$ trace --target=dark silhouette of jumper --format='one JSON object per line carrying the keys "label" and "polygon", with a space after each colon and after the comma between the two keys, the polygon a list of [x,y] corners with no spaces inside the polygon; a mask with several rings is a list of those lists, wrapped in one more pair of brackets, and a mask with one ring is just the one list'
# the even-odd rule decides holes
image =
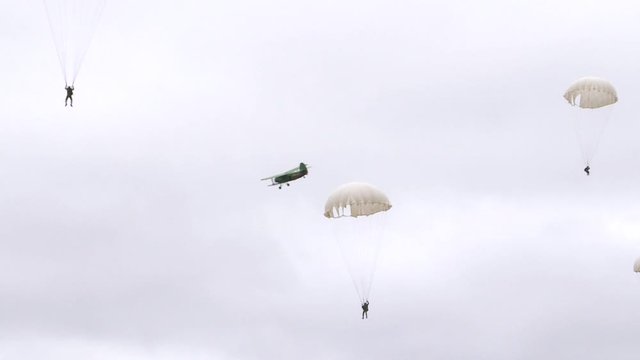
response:
{"label": "dark silhouette of jumper", "polygon": [[368,309],[369,303],[369,302],[367,299],[362,305],[361,307],[363,311],[362,314],[362,319],[368,318],[368,313],[367,315],[369,308]]}
{"label": "dark silhouette of jumper", "polygon": [[70,100],[70,106],[73,107],[73,97],[72,99],[74,89],[73,85],[71,86],[66,86],[65,89],[67,91],[67,95],[65,99],[65,108],[67,105],[67,101]]}

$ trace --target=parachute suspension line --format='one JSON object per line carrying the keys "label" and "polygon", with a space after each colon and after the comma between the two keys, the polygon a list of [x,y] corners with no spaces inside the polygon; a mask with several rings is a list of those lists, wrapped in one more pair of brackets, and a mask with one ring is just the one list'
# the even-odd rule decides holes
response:
{"label": "parachute suspension line", "polygon": [[[606,109],[608,112],[602,124],[599,128],[597,133],[595,142],[593,148],[593,153],[591,156],[592,159],[599,147],[601,140],[606,128],[608,125],[611,116],[612,109]],[[589,164],[590,158],[587,162],[587,164]]]}
{"label": "parachute suspension line", "polygon": [[380,249],[380,239],[378,238],[376,246],[374,251],[373,266],[369,275],[368,284],[368,286],[366,290],[366,297],[366,301],[370,295],[371,290],[376,271],[378,260]]}
{"label": "parachute suspension line", "polygon": [[[354,286],[356,290],[357,295],[360,302],[360,303],[364,303],[364,295],[360,292],[359,287],[357,282],[353,276],[350,277],[352,277],[352,281]],[[351,271],[350,272],[351,274]]]}
{"label": "parachute suspension line", "polygon": [[341,251],[341,257],[346,268],[352,281],[353,287],[355,288],[357,297],[361,304],[364,303],[365,294],[360,290],[360,288],[355,269],[353,270],[354,264],[350,262],[348,258],[350,253],[349,248],[340,238],[341,236],[340,232],[336,226],[332,226],[332,230],[337,243]]}
{"label": "parachute suspension line", "polygon": [[43,0],[53,38],[65,81],[66,85],[74,86],[80,67],[90,43],[94,32],[105,5],[105,0]]}
{"label": "parachute suspension line", "polygon": [[[582,157],[585,164],[589,166],[598,150],[602,137],[609,122],[613,108],[610,105],[605,108],[591,109],[575,109],[573,116],[574,126],[574,131],[579,144]],[[598,116],[597,112],[601,113]]]}
{"label": "parachute suspension line", "polygon": [[[64,64],[64,60],[62,60],[66,58],[66,46],[64,46],[62,39],[66,38],[64,29],[61,29],[59,36],[56,36],[56,32],[54,29],[54,23],[52,19],[51,12],[55,9],[51,9],[46,0],[42,0],[44,5],[49,24],[49,26],[54,42],[54,44],[58,58],[65,82],[65,88],[67,85],[67,77],[66,68]],[[61,18],[62,17],[60,13],[62,12],[60,6],[56,9],[59,12],[57,18]]]}
{"label": "parachute suspension line", "polygon": [[384,229],[384,216],[380,214],[361,216],[357,218],[346,216],[345,218],[336,220],[333,227],[334,238],[336,239],[341,251],[343,261],[351,278],[359,301],[362,303],[369,299],[376,271]]}
{"label": "parachute suspension line", "polygon": [[[73,87],[78,74],[85,55],[90,45],[93,34],[98,21],[101,17],[104,8],[105,2],[104,0],[99,0],[98,5],[91,9],[90,15],[85,18],[84,17],[85,21],[82,27],[85,29],[90,29],[90,34],[88,34],[89,38],[86,40],[87,44],[83,49],[76,54],[76,58],[74,62],[74,75],[72,79],[72,87]],[[82,12],[89,12],[76,7],[73,12],[78,15]],[[77,5],[84,2],[73,2]],[[91,23],[93,23],[95,27],[91,28]]]}
{"label": "parachute suspension line", "polygon": [[574,120],[573,118],[574,124],[573,123],[574,133],[578,142],[580,153],[583,163],[584,163],[588,166],[590,166],[590,160],[588,155],[588,151],[585,150],[586,146],[584,145],[584,141],[582,138],[580,131],[580,122],[577,115],[575,113],[574,116]]}
{"label": "parachute suspension line", "polygon": [[[74,68],[73,69],[73,76],[71,80],[71,86],[74,87],[75,82],[79,68],[80,68],[80,64],[79,64],[84,56],[84,52],[86,52],[86,47],[84,51],[77,52],[75,53],[75,57],[73,63]],[[78,20],[82,20],[82,18],[80,18],[79,3],[77,2],[71,2],[73,3],[73,7],[71,13],[72,13],[74,17],[79,17]],[[81,28],[85,28],[84,26]],[[78,54],[81,53],[83,54]]]}
{"label": "parachute suspension line", "polygon": [[381,235],[384,231],[379,218],[380,214],[375,214],[367,216],[371,220],[372,236],[374,244],[373,248],[372,261],[369,274],[367,274],[367,285],[365,289],[364,300],[368,300],[371,290],[377,267],[381,244]]}

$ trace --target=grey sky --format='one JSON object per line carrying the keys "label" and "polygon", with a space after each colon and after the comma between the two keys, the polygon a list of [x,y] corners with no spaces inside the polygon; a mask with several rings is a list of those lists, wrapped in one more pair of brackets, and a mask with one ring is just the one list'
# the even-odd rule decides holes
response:
{"label": "grey sky", "polygon": [[[0,20],[2,80],[0,122],[0,360],[81,359],[362,359],[637,359],[640,343],[634,335],[639,318],[640,281],[631,270],[640,253],[640,228],[637,101],[640,73],[640,3],[629,1],[315,1],[108,1],[76,83],[75,108],[64,108],[63,81],[42,2],[4,0]],[[384,190],[393,204],[372,293],[370,319],[362,322],[354,290],[322,206],[335,187],[350,181],[367,181]],[[619,99],[587,179],[562,93],[575,79],[589,75],[605,77],[617,87]],[[280,191],[257,180],[302,162],[311,163],[310,176]]]}

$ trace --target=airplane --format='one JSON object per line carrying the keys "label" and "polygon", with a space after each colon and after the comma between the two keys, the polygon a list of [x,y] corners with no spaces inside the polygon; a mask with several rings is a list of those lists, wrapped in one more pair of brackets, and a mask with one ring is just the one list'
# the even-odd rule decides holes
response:
{"label": "airplane", "polygon": [[261,179],[261,181],[266,180],[270,180],[273,182],[269,186],[274,186],[278,185],[280,190],[283,184],[290,186],[289,182],[293,181],[306,176],[308,173],[308,166],[304,163],[301,162],[298,167],[292,169],[283,173],[278,174],[273,176]]}

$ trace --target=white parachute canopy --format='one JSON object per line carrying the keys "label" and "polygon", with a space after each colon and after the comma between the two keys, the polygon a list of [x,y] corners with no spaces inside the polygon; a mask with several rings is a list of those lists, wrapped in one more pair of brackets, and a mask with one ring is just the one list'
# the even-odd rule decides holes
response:
{"label": "white parachute canopy", "polygon": [[386,211],[392,207],[386,195],[380,190],[370,184],[353,182],[341,186],[330,195],[325,205],[325,217],[330,218],[349,216],[355,217],[372,215],[381,211]]}
{"label": "white parachute canopy", "polygon": [[341,249],[343,257],[348,269],[360,301],[368,300],[375,271],[380,245],[383,235],[386,211],[392,206],[384,193],[372,185],[354,182],[342,185],[330,195],[325,205],[324,216],[332,220],[335,237]]}
{"label": "white parachute canopy", "polygon": [[634,266],[634,272],[636,273],[640,273],[640,258],[639,258],[635,261]]}
{"label": "white parachute canopy", "polygon": [[618,100],[617,93],[614,87],[606,80],[594,77],[585,77],[578,80],[569,87],[564,96],[568,103],[574,107],[574,125],[580,146],[583,159],[587,165],[589,165],[597,150],[600,140],[611,114],[611,105],[615,104]]}
{"label": "white parachute canopy", "polygon": [[72,86],[75,81],[84,57],[89,46],[105,4],[105,0],[43,0],[54,40],[59,60],[65,80],[65,83]]}
{"label": "white parachute canopy", "polygon": [[615,88],[606,80],[594,77],[585,77],[578,80],[573,84],[569,88],[565,93],[564,97],[571,105],[578,106],[585,109],[594,109],[599,108],[616,103],[618,99]]}

